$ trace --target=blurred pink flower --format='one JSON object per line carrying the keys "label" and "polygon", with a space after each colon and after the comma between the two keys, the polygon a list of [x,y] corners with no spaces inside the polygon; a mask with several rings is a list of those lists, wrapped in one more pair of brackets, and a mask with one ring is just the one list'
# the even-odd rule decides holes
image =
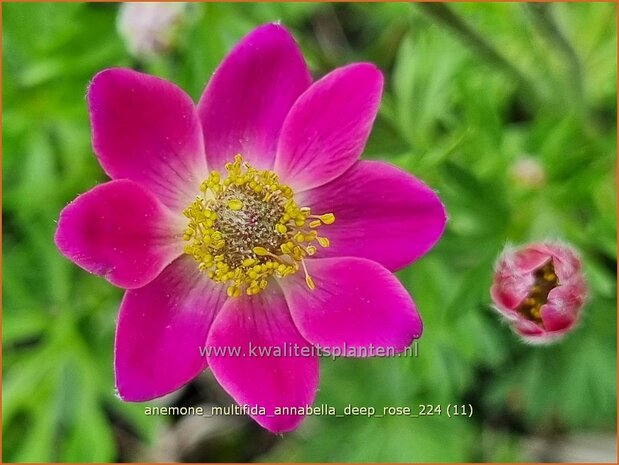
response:
{"label": "blurred pink flower", "polygon": [[[62,253],[81,267],[127,290],[120,307],[115,346],[115,376],[119,396],[126,401],[146,401],[178,389],[209,366],[222,387],[240,404],[264,407],[264,412],[251,415],[263,426],[274,432],[293,430],[304,417],[298,414],[274,415],[276,407],[303,407],[313,403],[318,384],[318,356],[305,350],[313,346],[367,349],[371,356],[377,347],[401,351],[422,334],[422,324],[410,295],[392,273],[424,255],[442,236],[446,219],[443,205],[433,191],[411,175],[387,163],[359,160],[378,110],[383,80],[380,71],[372,64],[358,63],[339,68],[312,84],[309,71],[293,38],[280,25],[270,24],[255,29],[235,47],[215,72],[197,105],[178,87],[161,79],[125,69],[109,69],[95,75],[88,92],[94,151],[111,180],[78,197],[62,211],[55,239]],[[306,354],[250,354],[250,345],[271,348],[300,347]],[[231,351],[200,355],[204,345]],[[231,352],[241,348],[243,356]]]}
{"label": "blurred pink flower", "polygon": [[546,242],[532,244],[518,248],[508,247],[501,255],[497,265],[491,295],[497,310],[505,317],[514,331],[525,341],[536,344],[543,344],[555,341],[573,329],[579,320],[581,311],[586,298],[586,286],[581,267],[581,262],[576,254],[568,245]]}
{"label": "blurred pink flower", "polygon": [[183,2],[125,2],[120,4],[117,25],[118,32],[125,42],[126,46],[131,54],[138,58],[149,58],[167,51],[173,44],[179,26],[187,17],[187,4]]}
{"label": "blurred pink flower", "polygon": [[546,181],[546,173],[541,162],[535,158],[528,156],[523,156],[515,161],[510,167],[509,171],[512,178],[521,185],[531,188],[535,188],[543,186]]}

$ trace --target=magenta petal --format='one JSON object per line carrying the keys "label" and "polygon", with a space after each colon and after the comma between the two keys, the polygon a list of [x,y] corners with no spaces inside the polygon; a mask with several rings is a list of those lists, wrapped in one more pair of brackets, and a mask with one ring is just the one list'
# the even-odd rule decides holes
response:
{"label": "magenta petal", "polygon": [[541,267],[551,259],[552,255],[542,247],[530,247],[522,250],[512,250],[514,254],[510,266],[516,267],[521,274],[531,273],[536,269]]}
{"label": "magenta petal", "polygon": [[[581,264],[580,260],[573,250],[561,243],[539,243],[531,246],[530,249],[540,254],[546,255],[547,260],[552,259],[554,267],[560,283],[565,284],[575,278],[582,281],[581,274]],[[584,282],[578,284],[584,293],[585,289]]]}
{"label": "magenta petal", "polygon": [[422,322],[411,297],[394,275],[377,263],[366,259],[347,257],[348,258],[306,259],[307,269],[315,284],[314,291],[308,288],[301,273],[280,281],[294,321],[302,335],[309,341],[331,351],[335,347],[345,350],[352,348],[366,348],[367,354],[356,352],[360,356],[382,354],[374,348],[392,348],[395,353],[400,352],[422,334]]}
{"label": "magenta petal", "polygon": [[134,288],[143,286],[152,280],[176,257],[182,253],[182,225],[176,223],[167,209],[149,192],[139,185],[129,180],[116,180],[97,186],[86,193],[79,196],[61,211],[55,238],[55,242],[60,251],[68,258],[87,271],[104,277],[113,284],[125,288]]}
{"label": "magenta petal", "polygon": [[143,288],[127,291],[121,305],[116,334],[115,353],[115,376],[119,396],[125,401],[144,401],[159,397],[178,389],[207,367],[207,359],[200,350],[205,344],[211,323],[226,299],[225,287],[214,282],[199,271],[195,262],[189,255],[178,259],[165,269],[159,277]]}
{"label": "magenta petal", "polygon": [[546,304],[541,309],[541,315],[544,325],[544,329],[547,331],[565,331],[571,327],[575,322],[577,318],[576,314],[561,310],[551,305]]}
{"label": "magenta petal", "polygon": [[168,206],[176,210],[184,209],[193,199],[206,175],[206,164],[200,126],[193,102],[183,91],[173,84],[162,79],[126,69],[109,69],[96,74],[89,88],[88,97],[93,138],[93,146],[101,164],[110,177],[131,179],[146,187],[155,194]]}
{"label": "magenta petal", "polygon": [[572,327],[579,319],[580,315],[580,311],[586,299],[586,286],[580,274],[572,275],[572,279],[560,286],[551,290],[548,296],[548,302],[541,309],[541,316],[546,330],[551,331],[566,331]]}
{"label": "magenta petal", "polygon": [[533,345],[542,345],[554,342],[565,336],[567,328],[562,331],[550,331],[542,328],[533,322],[522,319],[513,324],[513,328],[523,341]]}
{"label": "magenta petal", "polygon": [[[215,320],[207,344],[212,350],[208,359],[212,372],[219,382],[238,404],[265,408],[265,415],[251,415],[259,424],[273,432],[289,431],[297,427],[304,417],[299,415],[276,415],[276,407],[306,407],[312,404],[317,390],[319,365],[317,356],[310,353],[273,352],[267,353],[258,351],[285,351],[290,348],[309,351],[310,347],[295,327],[281,291],[272,283],[266,290],[255,296],[243,296],[229,300]],[[240,350],[242,355],[233,355],[232,350]],[[252,353],[252,347],[257,349],[258,353]]]}
{"label": "magenta petal", "polygon": [[358,63],[334,70],[311,86],[295,103],[285,121],[279,143],[274,169],[284,182],[290,184],[297,192],[325,184],[340,175],[360,157],[368,137],[380,103],[383,80],[381,72],[373,65],[366,63]]}
{"label": "magenta petal", "polygon": [[402,268],[423,255],[438,241],[444,231],[446,220],[446,212],[438,196],[426,185],[411,175],[387,163],[372,161],[360,161],[339,178],[323,186],[301,194],[299,200],[301,204],[310,206],[315,213],[334,213],[336,219],[333,224],[321,227],[318,231],[330,240],[331,246],[318,252],[317,257],[346,256],[364,257],[378,262],[392,271]]}
{"label": "magenta petal", "polygon": [[281,25],[267,24],[256,29],[245,37],[230,53],[215,72],[199,102],[198,109],[203,130],[209,169],[223,170],[225,162],[232,161],[237,153],[255,167],[267,170],[272,167],[278,139],[284,119],[295,100],[311,84],[311,78],[302,55],[292,37]]}
{"label": "magenta petal", "polygon": [[514,327],[517,333],[527,341],[531,340],[531,338],[538,338],[544,336],[546,333],[543,328],[531,321],[521,318],[514,323]]}

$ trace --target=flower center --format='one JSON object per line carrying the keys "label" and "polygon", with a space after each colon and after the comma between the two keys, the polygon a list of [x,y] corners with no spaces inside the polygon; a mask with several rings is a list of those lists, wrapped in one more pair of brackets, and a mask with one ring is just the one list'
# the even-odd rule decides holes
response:
{"label": "flower center", "polygon": [[541,316],[541,306],[547,303],[549,292],[553,289],[560,285],[554,267],[552,260],[551,260],[534,272],[534,283],[528,295],[517,309],[519,313],[529,320],[543,326],[543,322]]}
{"label": "flower center", "polygon": [[308,207],[299,207],[294,199],[292,188],[279,182],[279,178],[273,171],[256,169],[243,160],[242,155],[236,155],[235,160],[225,165],[227,176],[223,179],[218,171],[212,171],[200,187],[201,194],[182,212],[190,221],[183,237],[186,242],[184,252],[194,257],[200,270],[216,282],[228,285],[227,294],[231,297],[239,296],[243,290],[248,295],[254,295],[266,288],[270,277],[282,278],[292,274],[303,268],[307,285],[312,290],[316,287],[306,268],[304,258],[317,252],[316,244],[326,248],[330,245],[327,238],[318,236],[317,227],[335,222],[333,213],[313,215]]}

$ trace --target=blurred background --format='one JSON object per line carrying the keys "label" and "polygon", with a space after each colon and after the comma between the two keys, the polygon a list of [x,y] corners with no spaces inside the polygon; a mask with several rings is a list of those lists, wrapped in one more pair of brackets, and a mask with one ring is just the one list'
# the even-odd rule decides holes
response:
{"label": "blurred background", "polygon": [[[117,4],[2,4],[3,292],[2,298],[3,374],[2,416],[4,461],[445,461],[615,460],[616,417],[616,4],[606,3],[412,5],[408,4],[276,3],[160,5],[157,11],[132,15]],[[415,298],[426,327],[415,358],[321,360],[321,385],[315,405],[402,406],[465,403],[474,406],[472,418],[437,416],[416,418],[310,417],[293,433],[275,437],[244,417],[157,417],[144,415],[144,405],[201,406],[227,405],[232,401],[207,372],[177,393],[148,404],[124,404],[115,397],[112,367],[114,324],[122,291],[79,269],[59,254],[52,240],[59,211],[69,200],[106,179],[92,152],[85,96],[87,84],[96,71],[112,66],[126,66],[167,78],[184,88],[196,101],[213,70],[238,39],[257,25],[280,20],[296,37],[316,77],[352,61],[373,61],[386,75],[386,92],[364,157],[386,160],[415,174],[439,192],[449,211],[448,231],[433,252],[398,275]],[[567,240],[581,251],[591,294],[579,327],[561,342],[545,348],[521,344],[490,308],[489,291],[495,259],[506,243],[518,244],[545,238]]]}

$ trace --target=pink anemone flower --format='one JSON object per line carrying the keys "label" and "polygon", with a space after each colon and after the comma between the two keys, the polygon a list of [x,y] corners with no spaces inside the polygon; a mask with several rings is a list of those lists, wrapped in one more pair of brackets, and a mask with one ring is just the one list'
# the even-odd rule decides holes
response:
{"label": "pink anemone flower", "polygon": [[585,302],[587,291],[580,260],[574,251],[567,245],[549,242],[530,244],[519,248],[509,247],[501,254],[498,262],[491,291],[491,295],[497,310],[509,323],[512,328],[524,341],[534,344],[547,344],[558,340],[574,329],[580,318],[582,308]]}
{"label": "pink anemone flower", "polygon": [[[318,353],[308,350],[320,346],[334,350],[367,349],[362,355],[376,355],[378,346],[400,352],[422,333],[422,323],[410,295],[392,273],[424,255],[441,237],[446,221],[445,209],[435,193],[414,177],[384,162],[359,160],[380,104],[383,80],[379,69],[365,62],[341,67],[313,83],[304,59],[291,35],[281,25],[267,24],[254,30],[237,44],[214,73],[197,106],[182,90],[167,81],[126,69],[106,69],[95,76],[87,92],[94,151],[111,180],[78,197],[61,211],[55,242],[62,253],[79,266],[126,290],[118,316],[115,346],[115,377],[118,396],[125,401],[145,401],[173,392],[209,367],[217,380],[238,404],[260,408],[251,415],[260,425],[276,433],[295,429],[304,416],[292,410],[313,404],[319,376]],[[255,347],[280,348],[279,352],[250,353]]]}

